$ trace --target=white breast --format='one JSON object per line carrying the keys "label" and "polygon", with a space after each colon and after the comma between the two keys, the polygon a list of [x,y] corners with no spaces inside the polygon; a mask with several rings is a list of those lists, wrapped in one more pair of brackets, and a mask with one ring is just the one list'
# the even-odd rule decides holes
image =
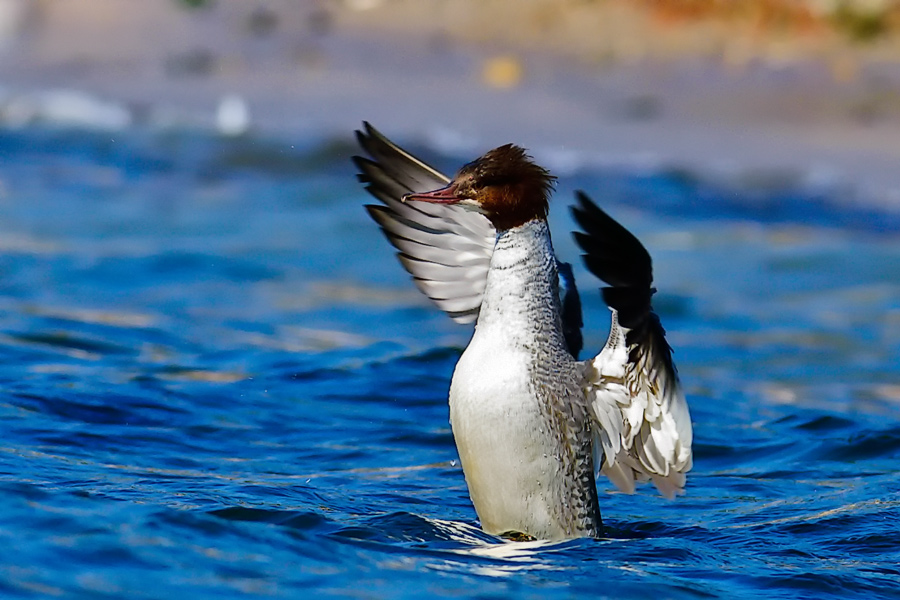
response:
{"label": "white breast", "polygon": [[[549,438],[541,434],[545,426],[530,384],[527,357],[520,352],[511,351],[496,338],[484,336],[473,341],[461,358],[455,371],[450,393],[451,423],[473,503],[485,530],[492,533],[548,530],[552,525],[546,497],[540,490],[554,475],[546,472],[549,466],[548,458],[554,451]],[[523,520],[532,525],[523,528]]]}

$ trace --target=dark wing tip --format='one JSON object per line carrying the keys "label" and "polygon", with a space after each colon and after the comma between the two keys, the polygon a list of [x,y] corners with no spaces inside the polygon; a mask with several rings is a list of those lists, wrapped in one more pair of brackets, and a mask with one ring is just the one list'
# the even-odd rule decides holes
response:
{"label": "dark wing tip", "polygon": [[652,261],[648,252],[638,239],[629,231],[595,204],[584,192],[578,191],[576,196],[580,204],[572,207],[572,215],[585,233],[575,236],[576,242],[594,261],[596,270],[590,271],[607,283],[618,287],[624,285],[649,287],[652,283]]}
{"label": "dark wing tip", "polygon": [[363,130],[356,130],[355,133],[358,145],[370,156],[376,158],[378,154],[378,145],[391,147],[395,146],[367,121],[363,121]]}
{"label": "dark wing tip", "polygon": [[364,121],[363,124],[364,131],[358,130],[355,131],[357,142],[364,151],[371,156],[374,156],[373,145],[377,139],[378,132],[372,128],[368,122]]}
{"label": "dark wing tip", "polygon": [[371,159],[357,155],[353,155],[351,160],[358,171],[357,176],[357,180],[363,183],[366,183],[370,181],[368,174],[373,167],[378,166]]}
{"label": "dark wing tip", "polygon": [[583,231],[574,233],[575,241],[584,252],[583,259],[589,271],[612,287],[629,287],[645,290],[648,304],[652,282],[652,261],[648,252],[637,238],[623,226],[602,210],[581,191],[576,193],[579,204],[572,207],[572,215]]}
{"label": "dark wing tip", "polygon": [[400,154],[406,153],[401,149],[367,121],[363,121],[363,131],[356,130],[356,137],[359,144],[369,155],[376,159],[381,156],[386,152]]}
{"label": "dark wing tip", "polygon": [[368,152],[369,148],[368,147],[372,140],[381,134],[371,126],[368,121],[362,121],[363,130],[355,130],[355,135],[359,145]]}
{"label": "dark wing tip", "polygon": [[675,377],[675,369],[671,354],[659,317],[652,311],[651,298],[656,290],[652,286],[652,260],[645,247],[634,235],[595,204],[584,192],[578,191],[576,195],[578,204],[571,207],[573,217],[583,231],[573,233],[576,243],[584,252],[582,258],[588,270],[608,285],[602,290],[604,301],[618,313],[619,322],[629,330],[626,341],[633,352],[650,351],[654,361],[659,362],[669,375]]}
{"label": "dark wing tip", "polygon": [[387,212],[387,208],[381,205],[367,204],[364,207],[370,217],[374,220],[381,226],[379,219],[382,218],[382,213]]}

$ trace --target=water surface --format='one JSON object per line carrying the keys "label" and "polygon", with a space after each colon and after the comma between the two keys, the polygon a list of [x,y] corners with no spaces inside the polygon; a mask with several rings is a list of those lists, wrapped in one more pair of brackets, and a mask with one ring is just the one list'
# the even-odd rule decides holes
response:
{"label": "water surface", "polygon": [[[658,309],[669,334],[695,421],[695,464],[685,496],[669,503],[647,487],[631,497],[600,484],[605,537],[554,544],[506,542],[480,532],[458,464],[448,422],[446,397],[453,366],[470,335],[421,298],[360,206],[370,200],[353,179],[350,141],[223,140],[203,134],[133,132],[119,136],[60,130],[0,131],[0,475],[0,596],[9,597],[123,598],[406,597],[856,598],[900,597],[900,368],[900,225],[892,214],[857,210],[815,190],[717,188],[680,173],[599,170],[572,174],[563,179],[551,216],[558,253],[575,261],[566,206],[580,186],[643,239],[655,258]],[[594,280],[578,266],[589,352],[603,346],[608,318]],[[439,158],[447,169],[473,157]]]}

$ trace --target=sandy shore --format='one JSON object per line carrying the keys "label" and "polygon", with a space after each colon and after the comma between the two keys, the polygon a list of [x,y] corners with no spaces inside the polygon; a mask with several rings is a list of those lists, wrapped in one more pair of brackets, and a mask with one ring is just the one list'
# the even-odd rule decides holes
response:
{"label": "sandy shore", "polygon": [[[521,34],[500,38],[488,36],[486,26],[467,28],[472,12],[437,11],[412,8],[409,2],[290,3],[285,0],[253,3],[218,1],[206,9],[188,10],[171,1],[136,3],[130,0],[43,1],[18,3],[23,9],[7,18],[0,60],[0,79],[6,103],[39,90],[74,89],[126,105],[135,122],[213,125],[220,100],[231,93],[245,101],[253,129],[289,140],[308,135],[342,135],[368,120],[400,139],[422,139],[467,156],[511,140],[531,147],[536,157],[561,170],[589,162],[685,168],[704,176],[799,185],[837,186],[852,201],[900,206],[900,63],[889,62],[892,41],[875,47],[868,53],[821,49],[776,60],[761,50],[737,61],[710,50],[710,43],[665,54],[660,50],[677,44],[668,39],[647,43],[653,31],[629,14],[607,26],[610,47],[621,48],[631,26],[632,51],[610,55],[574,38],[550,45],[545,29],[530,41]],[[503,14],[484,12],[494,22]]]}

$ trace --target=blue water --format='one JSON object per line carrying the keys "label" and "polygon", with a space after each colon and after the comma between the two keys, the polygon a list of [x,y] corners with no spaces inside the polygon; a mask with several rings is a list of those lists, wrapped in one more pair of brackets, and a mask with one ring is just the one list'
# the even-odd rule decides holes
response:
{"label": "blue water", "polygon": [[[894,215],[842,207],[840,199],[798,189],[766,190],[716,189],[682,174],[593,171],[564,178],[551,215],[558,252],[575,259],[566,205],[579,185],[642,238],[655,257],[658,310],[669,333],[695,422],[695,464],[685,496],[669,503],[647,488],[629,497],[600,482],[605,538],[553,544],[506,542],[480,532],[456,458],[445,401],[453,366],[469,334],[421,299],[360,206],[369,199],[353,179],[350,141],[222,140],[199,133],[101,134],[28,129],[0,132],[0,544],[0,596],[83,598],[413,597],[846,598],[900,597],[900,228]],[[608,314],[589,275],[579,268],[588,350],[601,348]],[[440,158],[446,168],[468,157]]]}

